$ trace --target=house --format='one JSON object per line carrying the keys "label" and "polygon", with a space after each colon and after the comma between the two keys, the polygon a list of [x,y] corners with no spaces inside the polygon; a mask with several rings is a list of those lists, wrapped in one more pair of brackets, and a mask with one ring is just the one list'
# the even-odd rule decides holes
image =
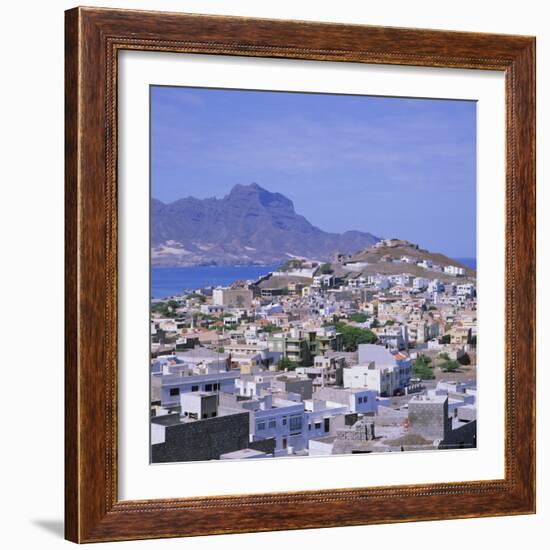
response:
{"label": "house", "polygon": [[471,283],[463,283],[465,284],[460,284],[456,286],[456,293],[458,296],[462,296],[467,298],[475,296],[475,287],[476,286]]}
{"label": "house", "polygon": [[476,410],[474,405],[467,405],[456,407],[451,415],[449,412],[449,396],[431,393],[427,395],[419,395],[410,400],[408,407],[408,433],[414,435],[418,435],[438,448],[476,448],[477,431]]}
{"label": "house", "polygon": [[245,375],[241,374],[240,378],[236,379],[235,382],[236,393],[241,396],[246,397],[258,397],[262,395],[262,393],[268,391],[271,386],[271,378],[275,375],[272,373],[264,373]]}
{"label": "house", "polygon": [[342,335],[335,330],[334,327],[326,327],[308,331],[296,328],[292,328],[289,333],[280,333],[268,337],[267,342],[270,351],[280,353],[294,363],[304,366],[311,366],[314,355],[323,355],[329,352],[342,350],[343,341]]}
{"label": "house", "polygon": [[464,345],[472,343],[472,331],[471,327],[457,326],[453,326],[449,332],[450,338],[450,343],[455,344]]}
{"label": "house", "polygon": [[237,371],[199,375],[166,375],[162,376],[160,386],[160,393],[161,403],[163,407],[171,407],[180,405],[180,395],[189,392],[216,392],[220,391],[235,392],[235,382],[241,374]]}
{"label": "house", "polygon": [[391,351],[381,346],[370,344],[360,344],[358,350],[359,364],[344,369],[344,388],[365,388],[376,391],[380,396],[391,396],[397,393],[404,392],[410,381],[412,373],[412,363],[409,357],[399,352]]}
{"label": "house", "polygon": [[245,288],[217,288],[213,290],[212,301],[213,305],[232,307],[242,309],[247,309],[251,307],[253,295],[252,290]]}
{"label": "house", "polygon": [[190,419],[198,420],[199,419],[213,418],[217,416],[217,394],[213,392],[188,392],[180,394],[181,415]]}
{"label": "house", "polygon": [[302,399],[310,399],[312,396],[312,380],[306,376],[284,374],[271,378],[271,390],[274,392],[289,392],[299,394]]}
{"label": "house", "polygon": [[313,281],[312,286],[316,288],[333,288],[335,280],[334,275],[330,274],[320,274],[322,275],[317,275],[313,277]]}
{"label": "house", "polygon": [[422,277],[415,277],[412,282],[413,290],[418,291],[418,292],[427,289],[430,282],[429,279]]}
{"label": "house", "polygon": [[346,413],[376,414],[378,409],[377,399],[377,392],[363,388],[358,388],[350,389],[334,387],[323,387],[316,390],[314,395],[315,399],[323,401],[327,403],[327,405],[335,407],[342,406],[346,407]]}
{"label": "house", "polygon": [[464,268],[452,265],[446,265],[448,266],[444,266],[444,273],[455,276],[464,276],[465,274],[465,270]]}
{"label": "house", "polygon": [[221,394],[220,399],[220,412],[235,413],[241,410],[248,410],[250,425],[250,441],[255,442],[270,439],[275,441],[274,456],[284,456],[294,451],[306,449],[307,445],[307,426],[305,420],[305,408],[303,402],[297,402],[267,394],[246,399],[233,395]]}
{"label": "house", "polygon": [[377,335],[379,344],[399,350],[404,350],[408,348],[409,344],[409,333],[407,325],[398,325],[394,324],[392,325],[386,325],[382,327],[370,329]]}

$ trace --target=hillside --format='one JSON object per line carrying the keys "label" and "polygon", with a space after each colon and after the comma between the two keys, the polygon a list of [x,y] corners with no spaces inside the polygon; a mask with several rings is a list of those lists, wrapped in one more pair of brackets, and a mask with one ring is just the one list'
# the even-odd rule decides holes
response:
{"label": "hillside", "polygon": [[366,248],[377,242],[378,238],[369,233],[357,231],[348,231],[342,234],[326,232],[314,226],[304,217],[296,213],[293,202],[282,194],[270,192],[256,184],[246,185],[237,185],[222,199],[213,198],[201,199],[190,197],[167,204],[155,199],[151,200],[151,226],[152,264],[158,266],[267,264],[282,262],[294,256],[327,261],[336,251],[348,254]]}
{"label": "hillside", "polygon": [[409,273],[413,276],[452,282],[457,280],[457,277],[437,271],[424,268],[413,263],[404,263],[397,261],[404,257],[411,258],[414,262],[425,261],[431,261],[434,265],[463,267],[465,271],[465,278],[476,278],[476,271],[443,254],[422,249],[417,245],[403,240],[399,241],[395,240],[393,246],[384,246],[385,241],[381,241],[375,245],[343,258],[340,262],[330,264],[337,276],[355,277],[375,273],[386,275],[391,275],[403,273]]}

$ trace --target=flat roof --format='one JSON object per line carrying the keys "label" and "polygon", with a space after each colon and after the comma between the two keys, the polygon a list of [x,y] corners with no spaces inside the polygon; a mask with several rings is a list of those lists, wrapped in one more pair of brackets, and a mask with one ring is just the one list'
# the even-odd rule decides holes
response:
{"label": "flat roof", "polygon": [[254,458],[258,458],[268,456],[268,454],[262,451],[257,450],[248,448],[244,448],[246,449],[242,449],[220,455],[220,459],[239,459]]}

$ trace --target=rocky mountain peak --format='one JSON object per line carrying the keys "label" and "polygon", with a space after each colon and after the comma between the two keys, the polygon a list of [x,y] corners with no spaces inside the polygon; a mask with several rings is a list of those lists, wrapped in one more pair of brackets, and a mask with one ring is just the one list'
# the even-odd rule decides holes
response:
{"label": "rocky mountain peak", "polygon": [[192,197],[183,198],[167,204],[155,199],[151,200],[151,236],[153,265],[196,265],[261,263],[266,264],[283,262],[295,256],[326,260],[336,251],[342,251],[349,254],[368,247],[379,240],[371,234],[359,231],[349,231],[342,234],[325,232],[312,224],[303,216],[296,214],[292,200],[280,193],[269,191],[256,183],[235,185],[222,199],[214,198],[199,199]]}

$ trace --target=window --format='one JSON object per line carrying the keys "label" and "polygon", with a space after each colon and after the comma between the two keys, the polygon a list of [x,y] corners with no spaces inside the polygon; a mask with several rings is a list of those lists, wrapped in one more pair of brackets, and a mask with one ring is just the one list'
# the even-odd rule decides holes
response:
{"label": "window", "polygon": [[199,386],[198,385],[194,385],[191,387],[191,391],[193,392],[197,392],[199,390]]}
{"label": "window", "polygon": [[180,395],[180,389],[178,388],[170,388],[170,396],[176,396]]}
{"label": "window", "polygon": [[215,391],[219,390],[219,383],[214,383],[213,386],[213,390]]}
{"label": "window", "polygon": [[300,416],[295,416],[290,418],[290,430],[293,431],[301,431],[302,429],[302,417]]}
{"label": "window", "polygon": [[361,397],[358,398],[358,403],[361,404],[363,403],[363,398]]}
{"label": "window", "polygon": [[268,423],[268,427],[271,429],[275,428],[276,426],[276,420],[274,419],[270,419]]}
{"label": "window", "polygon": [[258,431],[262,431],[265,430],[265,422],[259,422],[258,425]]}
{"label": "window", "polygon": [[208,392],[212,391],[212,384],[206,384],[205,387],[205,391]]}
{"label": "window", "polygon": [[285,426],[287,425],[287,418],[285,417],[283,417],[282,421],[282,425]]}
{"label": "window", "polygon": [[315,423],[315,429],[318,430],[321,428],[321,423],[322,422],[318,421],[316,422]]}
{"label": "window", "polygon": [[329,418],[325,418],[324,421],[324,431],[325,433],[329,432],[330,428],[330,420]]}

